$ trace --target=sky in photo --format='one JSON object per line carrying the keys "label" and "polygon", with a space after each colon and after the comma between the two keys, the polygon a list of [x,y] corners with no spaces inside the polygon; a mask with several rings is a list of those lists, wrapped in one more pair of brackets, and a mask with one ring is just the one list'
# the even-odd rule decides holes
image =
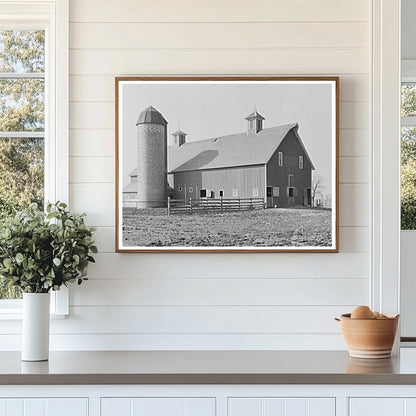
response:
{"label": "sky in photo", "polygon": [[186,82],[180,83],[156,83],[146,81],[124,83],[120,85],[120,97],[121,111],[119,111],[120,125],[122,129],[122,163],[123,187],[129,182],[128,175],[137,165],[137,130],[136,123],[139,113],[152,104],[168,121],[168,143],[170,144],[171,134],[179,128],[187,133],[188,142],[223,136],[247,131],[247,123],[245,119],[255,108],[264,117],[263,128],[274,127],[280,125],[297,122],[299,126],[299,133],[319,176],[325,188],[324,193],[331,194],[332,150],[331,146],[333,115],[333,86],[328,83],[307,82],[295,83],[269,82],[265,83],[251,82],[238,83],[234,82],[223,83],[213,82],[203,84]]}

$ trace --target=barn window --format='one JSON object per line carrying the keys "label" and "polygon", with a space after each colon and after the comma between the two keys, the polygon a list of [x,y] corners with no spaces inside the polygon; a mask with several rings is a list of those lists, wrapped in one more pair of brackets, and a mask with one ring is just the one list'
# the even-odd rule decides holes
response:
{"label": "barn window", "polygon": [[254,197],[258,197],[259,195],[258,188],[253,188],[252,192],[252,196]]}
{"label": "barn window", "polygon": [[293,187],[294,185],[294,176],[293,174],[289,174],[288,177],[288,185],[289,187]]}
{"label": "barn window", "polygon": [[299,158],[299,169],[303,169],[303,156],[300,155]]}
{"label": "barn window", "polygon": [[273,187],[273,197],[279,197],[280,195],[280,188],[278,187]]}
{"label": "barn window", "polygon": [[278,166],[283,166],[284,162],[283,157],[283,152],[278,152]]}
{"label": "barn window", "polygon": [[191,185],[188,189],[189,193],[193,193],[193,188]]}
{"label": "barn window", "polygon": [[232,192],[232,196],[234,197],[238,197],[238,189],[233,189]]}
{"label": "barn window", "polygon": [[287,190],[287,196],[290,197],[294,197],[295,195],[295,188],[292,187],[288,187]]}
{"label": "barn window", "polygon": [[273,193],[273,188],[271,187],[267,187],[266,192],[267,197],[270,198],[272,197]]}
{"label": "barn window", "polygon": [[182,192],[182,186],[179,186],[178,189],[179,192]]}
{"label": "barn window", "polygon": [[207,196],[207,190],[205,189],[201,189],[200,192],[200,198],[206,198]]}
{"label": "barn window", "polygon": [[224,196],[224,190],[220,189],[218,193],[220,198],[223,198]]}

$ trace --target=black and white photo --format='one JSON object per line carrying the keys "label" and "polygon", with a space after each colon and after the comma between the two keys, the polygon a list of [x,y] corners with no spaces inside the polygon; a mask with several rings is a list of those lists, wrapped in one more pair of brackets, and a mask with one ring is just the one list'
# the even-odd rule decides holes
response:
{"label": "black and white photo", "polygon": [[168,78],[125,77],[116,79],[116,141],[117,147],[116,180],[117,250],[122,252],[161,251],[321,251],[334,252],[338,250],[337,220],[338,202],[338,149],[338,78],[283,78],[279,77],[255,78]]}

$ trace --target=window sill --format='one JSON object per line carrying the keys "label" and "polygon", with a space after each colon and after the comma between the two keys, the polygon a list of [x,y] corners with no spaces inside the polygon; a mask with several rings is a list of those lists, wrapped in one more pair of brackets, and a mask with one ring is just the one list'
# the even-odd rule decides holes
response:
{"label": "window sill", "polygon": [[[22,312],[18,310],[14,311],[4,311],[0,310],[0,321],[6,321],[4,320],[11,321],[21,321],[22,319]],[[69,318],[69,315],[51,313],[50,318],[51,316],[51,320],[60,320]]]}
{"label": "window sill", "polygon": [[[69,292],[67,287],[63,286],[59,291],[51,291],[51,307],[50,311],[52,320],[61,319],[66,319],[69,315]],[[2,299],[0,302],[0,321],[7,320],[22,320],[22,299]]]}

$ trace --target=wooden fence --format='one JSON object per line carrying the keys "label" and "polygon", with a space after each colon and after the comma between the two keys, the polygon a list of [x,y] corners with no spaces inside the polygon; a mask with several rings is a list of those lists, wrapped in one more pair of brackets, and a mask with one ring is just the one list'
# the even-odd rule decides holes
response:
{"label": "wooden fence", "polygon": [[260,198],[244,198],[222,199],[224,198],[216,199],[212,198],[202,199],[198,199],[180,200],[168,198],[168,215],[177,214],[207,213],[211,212],[218,213],[234,211],[241,211],[259,209],[264,209],[265,207],[264,199]]}

